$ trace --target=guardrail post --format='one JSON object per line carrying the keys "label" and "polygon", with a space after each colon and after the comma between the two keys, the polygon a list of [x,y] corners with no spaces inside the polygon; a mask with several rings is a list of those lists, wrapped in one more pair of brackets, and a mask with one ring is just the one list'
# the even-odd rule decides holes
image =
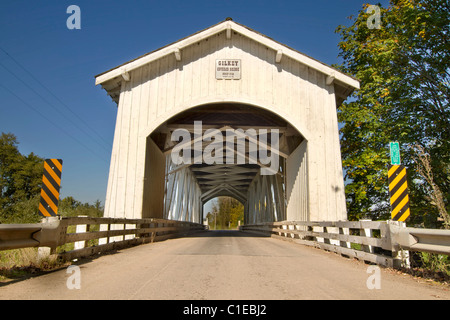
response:
{"label": "guardrail post", "polygon": [[[393,236],[391,232],[391,228],[389,228],[390,238],[391,239],[392,255],[394,266],[394,268],[399,268],[403,267],[406,268],[410,268],[410,266],[409,251],[401,249],[398,244],[393,242]],[[388,227],[390,226],[388,225],[393,225],[397,226],[401,228],[406,228],[406,224],[407,223],[398,221],[388,220],[387,223]]]}
{"label": "guardrail post", "polygon": [[37,260],[39,263],[40,261],[48,259],[52,254],[51,249],[50,247],[38,247],[38,251]]}
{"label": "guardrail post", "polygon": [[[38,253],[37,258],[38,262],[48,259],[56,254],[56,250],[57,246],[56,244],[55,245],[47,247],[48,246],[42,246],[38,247]],[[57,223],[60,219],[58,216],[53,216],[51,217],[46,217],[42,219],[41,220],[41,224],[43,224],[45,229],[45,225],[49,225]],[[55,243],[59,242],[60,241],[56,241]]]}

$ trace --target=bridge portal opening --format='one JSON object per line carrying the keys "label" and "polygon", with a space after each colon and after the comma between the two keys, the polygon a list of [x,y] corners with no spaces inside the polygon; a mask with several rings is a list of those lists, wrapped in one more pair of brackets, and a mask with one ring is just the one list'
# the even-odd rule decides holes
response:
{"label": "bridge portal opening", "polygon": [[307,197],[306,140],[289,122],[272,112],[259,107],[237,103],[214,103],[191,108],[174,116],[162,124],[147,137],[146,148],[142,216],[202,223],[204,215],[204,204],[214,198],[226,196],[236,199],[244,205],[244,224],[285,220],[289,218],[288,208],[291,201],[302,201],[301,196],[290,197],[296,187],[303,194],[304,212],[295,213],[306,218],[308,214]]}
{"label": "bridge portal opening", "polygon": [[237,230],[239,226],[243,224],[244,218],[244,203],[233,197],[225,196],[220,196],[207,201],[203,206],[203,224],[208,226],[208,230]]}

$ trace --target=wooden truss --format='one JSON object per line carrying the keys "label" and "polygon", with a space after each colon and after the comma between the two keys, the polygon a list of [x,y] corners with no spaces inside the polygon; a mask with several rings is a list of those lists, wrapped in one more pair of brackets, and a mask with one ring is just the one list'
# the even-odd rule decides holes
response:
{"label": "wooden truss", "polygon": [[[215,197],[228,196],[235,198],[243,204],[245,209],[245,223],[255,223],[265,221],[280,221],[286,218],[285,174],[286,160],[303,138],[285,122],[263,111],[230,105],[220,105],[212,107],[195,108],[166,123],[155,131],[152,137],[166,156],[164,218],[168,219],[201,222],[204,204]],[[193,151],[183,159],[187,161],[175,165],[171,156],[175,148],[179,148],[201,146],[201,150],[214,147],[216,159],[223,160],[218,164],[207,164]],[[258,157],[255,158],[250,147],[252,143],[261,147],[273,156],[277,157],[277,166],[272,174],[261,174],[261,169],[270,167],[267,163],[262,163]],[[260,134],[274,131],[278,133],[276,149],[272,145],[272,138],[261,144]],[[176,130],[182,130],[191,138],[180,142],[171,140],[172,133]],[[232,143],[226,143],[227,131],[232,129],[236,136]],[[202,121],[201,136],[195,126],[196,121]],[[210,138],[220,133],[224,136],[221,142]],[[245,139],[245,147],[238,145],[238,138]],[[255,135],[246,134],[252,129]]]}

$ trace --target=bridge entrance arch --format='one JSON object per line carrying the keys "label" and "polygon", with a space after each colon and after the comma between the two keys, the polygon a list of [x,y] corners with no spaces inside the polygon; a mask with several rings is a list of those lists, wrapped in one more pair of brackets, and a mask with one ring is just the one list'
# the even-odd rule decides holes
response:
{"label": "bridge entrance arch", "polygon": [[[154,208],[163,213],[161,218],[202,222],[202,206],[208,201],[219,196],[230,196],[244,204],[244,223],[253,223],[265,221],[279,221],[286,220],[287,195],[286,190],[287,185],[294,185],[289,176],[296,177],[307,172],[287,172],[287,164],[292,161],[290,156],[301,144],[306,145],[305,137],[284,119],[268,110],[246,104],[227,102],[220,102],[203,105],[188,109],[172,117],[157,128],[147,138],[147,147],[144,192],[143,217],[155,217]],[[307,198],[307,185],[305,182],[300,188],[305,202]],[[303,211],[299,212],[299,217],[308,217],[306,202]],[[153,174],[163,167],[164,162],[164,173],[154,179]],[[302,147],[300,152],[305,156],[306,148]],[[299,165],[307,165],[304,160]],[[157,180],[158,188],[154,188]],[[160,155],[155,159],[155,154]]]}
{"label": "bridge entrance arch", "polygon": [[215,196],[230,195],[245,203],[245,223],[285,220],[346,220],[345,198],[336,108],[359,85],[358,81],[330,67],[242,25],[228,19],[218,24],[96,76],[96,84],[100,84],[117,104],[118,109],[105,206],[105,217],[145,218],[150,217],[201,222],[203,203]]}

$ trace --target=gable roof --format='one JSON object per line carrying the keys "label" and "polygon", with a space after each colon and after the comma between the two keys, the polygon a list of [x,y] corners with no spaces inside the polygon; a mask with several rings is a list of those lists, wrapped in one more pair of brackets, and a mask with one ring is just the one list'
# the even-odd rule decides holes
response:
{"label": "gable roof", "polygon": [[[227,18],[226,20],[191,35],[161,48],[143,55],[95,76],[95,85],[101,84],[111,97],[117,102],[111,94],[112,87],[107,85],[108,81],[121,76],[126,76],[129,72],[168,55],[174,54],[177,60],[180,59],[180,50],[223,31],[227,31],[227,38],[231,37],[231,32],[236,32],[270,48],[276,52],[280,59],[285,55],[292,59],[328,76],[327,81],[334,82],[336,91],[338,105],[343,101],[356,89],[360,88],[359,81],[354,77],[347,75],[336,69],[307,55],[278,42],[252,29]],[[117,92],[117,85],[115,89]]]}

